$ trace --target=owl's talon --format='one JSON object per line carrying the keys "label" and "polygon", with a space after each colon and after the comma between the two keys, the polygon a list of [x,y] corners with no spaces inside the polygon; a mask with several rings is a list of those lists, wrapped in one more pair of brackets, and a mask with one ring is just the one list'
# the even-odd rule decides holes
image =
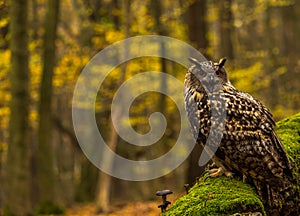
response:
{"label": "owl's talon", "polygon": [[205,171],[204,174],[208,173],[209,175],[208,174],[205,178],[204,176],[204,180],[205,180],[210,177],[211,178],[213,178],[221,176],[224,174],[226,176],[230,178],[233,178],[234,176],[235,175],[231,172],[227,170],[225,170],[221,167],[217,168],[215,168]]}
{"label": "owl's talon", "polygon": [[226,177],[233,178],[234,177],[234,173],[229,171],[225,171],[224,173]]}
{"label": "owl's talon", "polygon": [[224,173],[223,169],[220,167],[219,168],[215,168],[208,170],[207,169],[204,173],[204,175],[208,173],[208,175],[204,177],[204,181],[208,178],[213,178],[223,175]]}
{"label": "owl's talon", "polygon": [[214,178],[217,177],[222,176],[224,173],[224,169],[223,171],[222,167],[218,167],[220,168],[216,168],[209,170],[209,173],[210,177]]}

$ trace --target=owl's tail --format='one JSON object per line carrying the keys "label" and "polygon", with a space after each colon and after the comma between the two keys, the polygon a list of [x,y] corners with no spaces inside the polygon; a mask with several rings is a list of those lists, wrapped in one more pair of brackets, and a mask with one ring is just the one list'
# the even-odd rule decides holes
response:
{"label": "owl's tail", "polygon": [[299,184],[295,184],[287,180],[285,187],[277,187],[273,185],[271,186],[264,182],[254,181],[254,184],[261,199],[265,207],[268,216],[277,216],[275,215],[282,216],[300,216],[300,203]]}

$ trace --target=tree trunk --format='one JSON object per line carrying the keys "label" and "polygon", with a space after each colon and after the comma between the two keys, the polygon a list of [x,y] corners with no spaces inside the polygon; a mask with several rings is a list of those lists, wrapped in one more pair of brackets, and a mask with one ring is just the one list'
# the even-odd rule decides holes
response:
{"label": "tree trunk", "polygon": [[[187,11],[187,20],[189,32],[189,38],[192,43],[196,49],[200,50],[200,52],[208,57],[207,54],[208,41],[206,37],[207,33],[206,13],[207,9],[206,4],[206,0],[197,0],[190,5]],[[189,183],[194,183],[196,178],[200,176],[204,169],[204,167],[199,167],[198,163],[202,149],[199,145],[195,147],[188,158],[187,181]]]}
{"label": "tree trunk", "polygon": [[201,52],[202,54],[207,56],[208,39],[207,38],[207,24],[206,20],[207,4],[206,0],[195,0],[188,8],[187,12],[187,16],[188,32],[189,38],[193,46]]}
{"label": "tree trunk", "polygon": [[228,57],[229,59],[233,59],[234,55],[232,43],[232,38],[233,20],[233,16],[231,8],[232,0],[226,0],[222,1],[219,1],[220,5],[220,10],[219,16],[221,21],[220,22],[220,48],[221,56],[219,57]]}
{"label": "tree trunk", "polygon": [[[109,203],[110,205],[111,185],[111,176],[101,171],[99,173],[97,190],[96,203],[98,210],[102,212],[107,212],[110,210]],[[109,125],[110,129],[110,133],[109,138],[107,145],[112,151],[116,151],[116,149],[118,141],[118,135],[116,131],[114,129],[112,121],[111,120]],[[125,36],[127,39],[130,35],[130,6],[131,0],[126,0],[123,5],[125,9],[124,13],[126,18],[125,19]],[[122,70],[120,78],[118,82],[118,86],[122,84],[124,82],[127,68],[127,64],[125,62],[122,66],[121,70]],[[102,157],[104,157],[103,161],[104,160],[108,167],[112,167],[113,165],[113,158],[109,158],[105,153],[104,151]],[[119,116],[121,111],[122,107],[117,107],[117,110],[115,114],[117,116]],[[125,56],[128,52],[126,51],[130,47],[125,47]],[[129,46],[131,45],[125,44]]]}
{"label": "tree trunk", "polygon": [[[282,33],[282,43],[280,59],[287,68],[287,73],[280,75],[278,79],[280,90],[279,95],[281,103],[285,105],[288,109],[297,110],[299,106],[300,101],[299,94],[299,79],[295,79],[295,77],[299,77],[299,51],[300,45],[296,42],[300,35],[299,22],[295,22],[295,20],[299,20],[300,3],[298,2],[293,5],[283,7],[280,11],[280,15],[282,20],[281,26],[283,30]],[[290,83],[287,85],[280,85],[280,83]]]}
{"label": "tree trunk", "polygon": [[43,70],[40,91],[39,117],[38,140],[38,150],[37,154],[38,162],[38,184],[39,202],[41,205],[49,202],[53,204],[55,195],[54,194],[55,189],[53,159],[52,136],[52,115],[51,111],[52,101],[52,85],[53,73],[55,65],[55,48],[56,32],[58,20],[59,4],[59,0],[48,0],[47,11],[45,25]]}
{"label": "tree trunk", "polygon": [[11,72],[10,76],[11,86],[10,118],[9,133],[9,140],[7,160],[7,166],[5,208],[7,208],[9,212],[15,215],[26,215],[32,213],[32,210],[30,198],[30,185],[29,180],[30,176],[29,169],[29,122],[28,118],[29,102],[29,68],[28,64],[29,60],[28,43],[28,36],[27,32],[28,24],[28,4],[27,0],[15,0],[11,2],[11,20],[10,27],[11,39],[10,43],[11,55]]}

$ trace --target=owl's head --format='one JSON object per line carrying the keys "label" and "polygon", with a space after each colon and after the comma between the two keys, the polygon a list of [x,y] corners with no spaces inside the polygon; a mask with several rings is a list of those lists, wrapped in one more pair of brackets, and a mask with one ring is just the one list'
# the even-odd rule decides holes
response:
{"label": "owl's head", "polygon": [[197,60],[193,58],[189,58],[190,62],[193,63],[193,66],[189,68],[188,72],[186,76],[186,84],[187,84],[201,92],[202,91],[210,92],[219,91],[224,84],[230,84],[226,71],[224,67],[226,60],[225,58],[219,59],[221,60],[217,63],[213,63],[212,61],[206,61],[200,62]]}

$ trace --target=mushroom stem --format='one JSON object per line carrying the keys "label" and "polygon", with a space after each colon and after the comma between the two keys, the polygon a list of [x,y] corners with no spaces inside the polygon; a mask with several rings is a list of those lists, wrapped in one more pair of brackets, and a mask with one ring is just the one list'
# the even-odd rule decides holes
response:
{"label": "mushroom stem", "polygon": [[189,184],[185,184],[184,187],[186,191],[186,194],[188,194],[189,190]]}

